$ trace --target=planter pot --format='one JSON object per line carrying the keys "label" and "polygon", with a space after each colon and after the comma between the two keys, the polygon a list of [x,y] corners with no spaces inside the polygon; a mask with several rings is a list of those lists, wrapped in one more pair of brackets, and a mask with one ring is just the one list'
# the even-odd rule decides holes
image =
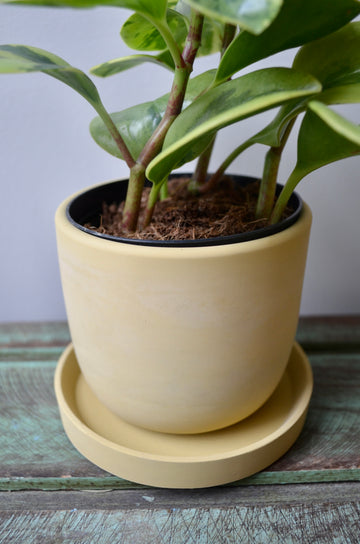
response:
{"label": "planter pot", "polygon": [[[305,203],[288,221],[269,232],[265,229],[254,234],[213,241],[186,243],[131,242],[97,235],[80,225],[90,201],[92,207],[85,215],[96,215],[101,198],[112,201],[114,189],[118,193],[121,182],[99,186],[69,198],[59,208],[56,215],[56,224],[59,260],[66,307],[75,354],[86,384],[105,408],[129,424],[164,433],[202,433],[229,426],[247,417],[261,407],[273,393],[282,378],[293,346],[297,323],[311,220],[310,210]],[[299,199],[294,195],[294,204],[299,206]]]}

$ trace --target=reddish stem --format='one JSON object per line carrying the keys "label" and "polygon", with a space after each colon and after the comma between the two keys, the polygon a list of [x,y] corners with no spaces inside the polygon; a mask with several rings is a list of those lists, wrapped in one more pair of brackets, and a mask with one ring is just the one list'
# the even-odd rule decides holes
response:
{"label": "reddish stem", "polygon": [[[203,22],[203,16],[196,12],[192,11],[191,23],[181,59],[181,66],[176,66],[174,77],[169,99],[165,113],[160,123],[146,144],[139,156],[134,167],[131,169],[128,194],[126,200],[123,215],[123,225],[126,229],[131,231],[136,229],[138,222],[138,218],[142,191],[145,178],[145,172],[146,168],[151,161],[161,149],[166,135],[171,125],[177,116],[181,111],[188,81],[191,73],[196,55],[201,42],[201,37]],[[148,219],[151,212],[150,209],[147,214]]]}

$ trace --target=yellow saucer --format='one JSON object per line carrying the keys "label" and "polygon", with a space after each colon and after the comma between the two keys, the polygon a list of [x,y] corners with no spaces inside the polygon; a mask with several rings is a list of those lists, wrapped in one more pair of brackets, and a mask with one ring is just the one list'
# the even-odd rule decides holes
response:
{"label": "yellow saucer", "polygon": [[139,428],[125,422],[102,405],[89,388],[80,371],[72,345],[68,346],[59,361],[55,376],[55,390],[64,428],[73,445],[88,459],[103,469],[122,478],[147,485],[170,488],[197,488],[215,486],[238,480],[264,469],[284,454],[294,443],[303,426],[313,387],[312,373],[308,359],[299,345],[295,343],[284,375],[278,387],[271,397],[256,413],[235,425],[216,431],[195,435],[178,435],[159,433]]}

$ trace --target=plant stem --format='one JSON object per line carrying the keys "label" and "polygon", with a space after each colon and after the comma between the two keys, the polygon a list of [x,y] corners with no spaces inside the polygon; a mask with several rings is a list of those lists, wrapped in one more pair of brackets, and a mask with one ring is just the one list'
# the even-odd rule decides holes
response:
{"label": "plant stem", "polygon": [[166,18],[161,23],[154,19],[151,20],[152,24],[157,28],[165,42],[170,53],[174,61],[175,67],[179,67],[183,65],[183,61],[180,48],[175,40],[169,27]]}
{"label": "plant stem", "polygon": [[156,204],[158,200],[160,194],[160,199],[163,200],[168,197],[168,186],[165,179],[163,183],[159,184],[153,184],[149,195],[144,220],[142,227],[145,228],[150,224]]}
{"label": "plant stem", "polygon": [[131,169],[135,165],[135,161],[132,156],[128,148],[118,130],[111,117],[102,104],[98,104],[93,106],[94,107],[106,126],[115,142],[121,154],[127,165]]}
{"label": "plant stem", "polygon": [[166,179],[161,185],[160,192],[160,200],[164,200],[169,197],[169,193],[167,181]]}
{"label": "plant stem", "polygon": [[173,113],[176,109],[176,104],[177,100],[182,98],[176,93],[177,87],[177,83],[185,75],[184,70],[178,70],[174,79],[174,82],[170,97],[164,116],[142,150],[137,160],[138,164],[143,166],[145,172],[147,166],[161,149],[165,137],[170,127],[177,115]]}
{"label": "plant stem", "polygon": [[[192,70],[194,61],[201,42],[201,38],[203,22],[203,16],[192,9],[191,16],[190,25],[183,52],[179,60],[176,64],[173,83],[165,113],[160,123],[144,147],[130,173],[129,188],[124,208],[123,217],[123,226],[128,230],[135,230],[138,222],[138,217],[143,184],[145,179],[145,171],[147,166],[160,150],[166,135],[172,123],[181,111],[188,81]],[[154,206],[153,207],[152,201],[147,203],[146,219],[150,222]],[[162,32],[162,26],[158,28]],[[134,174],[131,173],[134,168]]]}
{"label": "plant stem", "polygon": [[298,170],[294,170],[289,177],[280,194],[274,207],[274,209],[270,217],[270,224],[274,224],[280,221],[282,215],[286,208],[289,199],[294,191],[296,186],[302,177]]}
{"label": "plant stem", "polygon": [[254,143],[251,139],[243,143],[239,146],[230,154],[206,183],[199,187],[199,191],[202,193],[205,193],[213,189],[221,178],[230,164],[244,151]]}
{"label": "plant stem", "polygon": [[266,154],[263,173],[256,210],[256,219],[269,218],[274,205],[278,172],[282,153],[292,128],[297,117],[293,117],[288,123],[280,141],[280,145],[277,147],[271,147]]}
{"label": "plant stem", "polygon": [[224,54],[227,48],[235,37],[236,29],[236,25],[234,25],[227,23],[224,27],[224,32],[222,41],[221,56],[221,58]]}
{"label": "plant stem", "polygon": [[155,206],[158,200],[159,194],[161,187],[160,183],[156,185],[154,184],[153,184],[149,195],[144,220],[142,227],[145,228],[150,224]]}
{"label": "plant stem", "polygon": [[273,205],[275,196],[277,179],[279,167],[282,151],[281,147],[271,147],[266,154],[265,159],[262,179],[261,181],[259,193],[256,210],[256,219],[269,218]]}
{"label": "plant stem", "polygon": [[182,55],[183,60],[188,67],[191,72],[198,50],[201,44],[201,40],[203,24],[204,16],[192,9],[191,11],[190,24],[189,29],[184,48]]}
{"label": "plant stem", "polygon": [[[198,159],[196,168],[190,183],[189,186],[189,190],[194,192],[198,191],[200,187],[206,183],[207,174],[212,152],[215,142],[216,135],[215,135],[209,145],[201,154]],[[224,28],[224,32],[222,40],[221,57],[223,56],[227,48],[232,41],[235,35],[236,31],[236,26],[229,24],[225,24]]]}
{"label": "plant stem", "polygon": [[199,157],[193,176],[189,184],[189,192],[198,192],[201,187],[206,184],[206,179],[210,160],[215,141],[216,136],[214,136],[209,144]]}
{"label": "plant stem", "polygon": [[123,214],[122,225],[125,230],[129,232],[134,232],[136,229],[138,221],[142,193],[145,181],[145,168],[137,162],[130,170],[129,182]]}

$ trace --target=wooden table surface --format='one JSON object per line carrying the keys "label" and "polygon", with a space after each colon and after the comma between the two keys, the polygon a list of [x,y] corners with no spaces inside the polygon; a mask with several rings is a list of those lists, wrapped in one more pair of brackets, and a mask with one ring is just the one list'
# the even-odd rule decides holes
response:
{"label": "wooden table surface", "polygon": [[314,373],[314,391],[305,427],[296,444],[278,461],[261,473],[231,485],[199,490],[166,490],[142,486],[117,478],[96,467],[80,455],[69,442],[62,428],[53,389],[53,376],[57,360],[70,339],[66,323],[0,324],[0,543],[132,544],[173,543],[186,544],[247,543],[356,544],[360,543],[360,317],[301,318],[297,337],[309,357]]}

